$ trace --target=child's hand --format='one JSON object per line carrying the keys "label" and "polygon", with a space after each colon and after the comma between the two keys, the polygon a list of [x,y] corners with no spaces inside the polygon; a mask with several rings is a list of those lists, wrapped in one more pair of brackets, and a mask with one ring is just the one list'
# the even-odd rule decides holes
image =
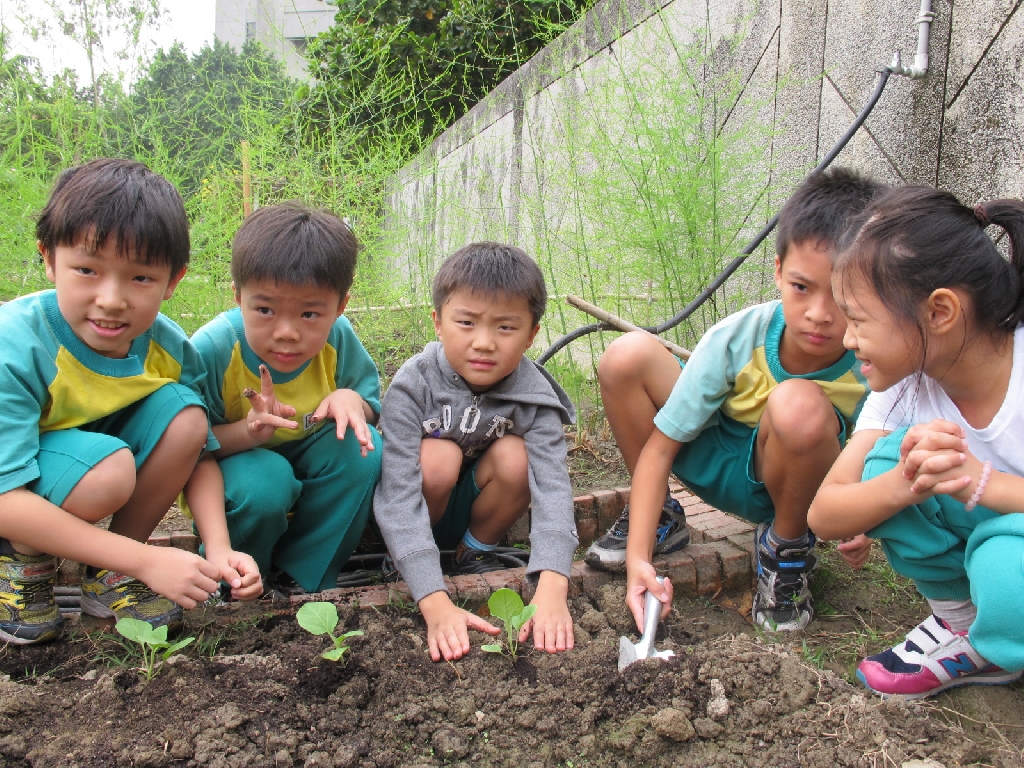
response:
{"label": "child's hand", "polygon": [[627,561],[627,575],[626,602],[635,620],[638,630],[643,631],[644,621],[644,613],[645,593],[650,590],[662,603],[661,616],[662,620],[671,611],[673,588],[670,580],[666,577],[663,583],[657,582],[657,574],[652,564],[645,561],[631,563]]}
{"label": "child's hand", "polygon": [[470,649],[468,629],[473,629],[494,636],[501,634],[501,630],[478,616],[454,605],[447,594],[442,591],[432,593],[420,600],[418,605],[427,625],[427,638],[429,651],[433,661],[440,661],[442,657],[447,661],[456,660],[468,653]]}
{"label": "child's hand", "polygon": [[154,551],[149,553],[143,566],[134,576],[144,583],[154,591],[188,610],[207,600],[212,593],[219,588],[220,571],[216,565],[195,554],[173,547],[146,547]]}
{"label": "child's hand", "polygon": [[538,608],[533,617],[522,626],[519,633],[518,641],[523,644],[533,630],[535,648],[551,653],[572,649],[574,645],[573,623],[567,607],[568,579],[563,575],[549,571],[541,571],[539,578],[538,585],[534,598],[530,603]]}
{"label": "child's hand", "polygon": [[965,432],[960,425],[940,419],[936,419],[926,424],[915,425],[908,430],[900,444],[900,456],[904,463],[903,477],[911,481],[918,472],[921,464],[935,453],[948,452],[965,453],[968,449]]}
{"label": "child's hand", "polygon": [[272,378],[268,368],[260,364],[261,392],[257,393],[249,388],[242,394],[249,399],[251,407],[246,417],[248,434],[258,445],[270,439],[277,428],[294,429],[298,428],[298,423],[287,418],[296,415],[296,409],[292,406],[278,402],[274,395]]}
{"label": "child's hand", "polygon": [[843,539],[837,547],[837,549],[844,560],[852,569],[859,570],[871,554],[872,540],[862,533],[852,538],[847,539]]}
{"label": "child's hand", "polygon": [[255,599],[263,595],[263,585],[257,564],[248,554],[230,549],[219,551],[212,551],[208,549],[206,553],[207,560],[219,569],[221,581],[226,582],[231,588],[231,596],[233,600],[245,601]]}
{"label": "child's hand", "polygon": [[358,393],[349,389],[338,389],[327,396],[321,403],[312,417],[313,422],[317,423],[326,418],[333,418],[336,422],[338,440],[344,439],[346,431],[350,426],[360,445],[361,455],[365,457],[369,451],[375,450],[367,422],[366,409],[366,403]]}

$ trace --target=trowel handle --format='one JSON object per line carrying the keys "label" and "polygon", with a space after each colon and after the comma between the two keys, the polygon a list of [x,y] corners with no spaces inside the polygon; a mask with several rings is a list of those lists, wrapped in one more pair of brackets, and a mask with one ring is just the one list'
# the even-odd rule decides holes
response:
{"label": "trowel handle", "polygon": [[[648,590],[645,594],[643,640],[653,640],[655,634],[660,620],[660,615],[662,608],[662,603],[653,593]],[[665,578],[659,575],[656,579],[659,585],[663,585]]]}

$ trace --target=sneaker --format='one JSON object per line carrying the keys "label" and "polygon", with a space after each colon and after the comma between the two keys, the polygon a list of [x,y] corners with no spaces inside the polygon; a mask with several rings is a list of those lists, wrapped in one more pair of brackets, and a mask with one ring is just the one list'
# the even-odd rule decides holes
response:
{"label": "sneaker", "polygon": [[866,658],[858,665],[856,676],[866,687],[885,698],[899,694],[908,699],[926,698],[951,687],[969,684],[993,685],[1011,683],[1021,678],[1021,671],[1009,672],[987,661],[972,646],[965,632],[952,632],[944,621],[932,615],[909,633],[904,641],[893,648]]}
{"label": "sneaker", "polygon": [[494,552],[468,547],[460,543],[456,549],[454,557],[454,564],[452,575],[480,574],[507,569]]}
{"label": "sneaker", "polygon": [[81,609],[83,613],[102,618],[134,618],[148,622],[155,628],[167,625],[170,631],[179,629],[183,621],[183,609],[172,601],[155,593],[143,583],[127,575],[108,570],[99,570],[90,576],[91,569],[87,569],[82,586]]}
{"label": "sneaker", "polygon": [[63,620],[54,597],[54,588],[57,576],[57,562],[55,557],[46,554],[35,556],[27,555],[17,552],[7,539],[0,539],[0,639],[16,645],[24,645],[51,641],[60,636],[63,628]]}
{"label": "sneaker", "polygon": [[774,554],[766,541],[770,522],[762,522],[757,527],[755,537],[757,577],[757,587],[753,597],[752,616],[755,624],[769,632],[803,630],[813,617],[812,599],[808,581],[809,574],[818,561],[813,552],[816,538],[809,532],[809,544],[805,547],[781,550]]}
{"label": "sneaker", "polygon": [[381,578],[384,583],[393,583],[401,580],[401,575],[391,556],[388,554],[383,557],[381,568]]}
{"label": "sneaker", "polygon": [[[628,503],[618,519],[605,535],[596,540],[589,548],[585,556],[585,563],[593,568],[606,571],[622,571],[625,567],[625,557],[629,517],[629,508]],[[679,502],[667,494],[658,524],[654,555],[665,554],[676,551],[688,545],[691,536],[686,524],[685,512]]]}

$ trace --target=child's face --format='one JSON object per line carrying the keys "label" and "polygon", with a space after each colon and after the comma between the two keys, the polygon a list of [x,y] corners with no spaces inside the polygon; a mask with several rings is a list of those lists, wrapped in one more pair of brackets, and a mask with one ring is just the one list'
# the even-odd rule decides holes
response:
{"label": "child's face", "polygon": [[461,289],[451,294],[441,309],[432,313],[437,336],[442,343],[448,361],[473,392],[484,392],[514,371],[531,345],[539,328],[533,321],[526,299],[497,295],[476,294]]}
{"label": "child's face", "polygon": [[798,374],[821,370],[835,363],[845,352],[842,341],[847,322],[835,303],[832,291],[830,254],[827,249],[819,246],[817,241],[810,240],[790,245],[784,262],[777,256],[775,262],[775,282],[780,291],[786,325],[780,347],[780,356],[783,366],[789,373]]}
{"label": "child's face", "polygon": [[313,286],[281,284],[270,281],[257,281],[238,288],[233,286],[236,301],[241,309],[246,340],[258,357],[274,370],[284,373],[295,371],[318,353],[324,346],[335,320],[342,314],[349,298],[348,294],[342,297],[333,289]]}
{"label": "child's face", "polygon": [[102,248],[90,252],[86,246],[86,235],[81,235],[73,245],[57,245],[50,254],[39,243],[38,248],[43,258],[47,277],[55,286],[59,309],[76,336],[98,354],[113,358],[127,357],[132,342],[150,328],[158,315],[162,301],[170,298],[186,270],[172,276],[170,265],[148,265],[136,260],[137,253],[130,251],[127,257],[116,250],[113,238],[109,238]]}
{"label": "child's face", "polygon": [[913,343],[905,328],[884,305],[875,293],[865,283],[863,279],[855,276],[848,276],[843,280],[835,279],[834,288],[848,322],[843,344],[854,352],[861,365],[861,371],[873,391],[882,391],[894,385],[916,370],[915,362],[920,357],[920,344]]}

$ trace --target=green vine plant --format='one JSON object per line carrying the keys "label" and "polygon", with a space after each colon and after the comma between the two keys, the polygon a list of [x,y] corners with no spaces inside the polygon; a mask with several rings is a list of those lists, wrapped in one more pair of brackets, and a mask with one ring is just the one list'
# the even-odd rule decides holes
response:
{"label": "green vine plant", "polygon": [[321,654],[323,658],[332,661],[342,661],[344,656],[351,648],[346,641],[353,637],[365,635],[362,630],[353,630],[337,635],[333,634],[339,622],[339,617],[336,606],[329,602],[318,601],[304,603],[296,613],[296,619],[302,628],[314,635],[327,635],[332,640],[334,647]]}
{"label": "green vine plant", "polygon": [[536,605],[524,606],[523,599],[514,591],[507,588],[501,588],[493,593],[488,600],[488,607],[492,615],[503,622],[505,630],[505,636],[501,642],[482,645],[482,651],[493,653],[508,654],[514,662],[517,657],[519,632],[523,625],[532,618],[536,611]]}
{"label": "green vine plant", "polygon": [[157,675],[164,664],[173,654],[192,643],[197,638],[190,636],[174,643],[167,641],[168,627],[162,626],[155,628],[146,621],[132,618],[123,618],[116,623],[115,630],[128,640],[138,643],[141,647],[144,665],[138,669],[145,675],[147,681],[151,680]]}

